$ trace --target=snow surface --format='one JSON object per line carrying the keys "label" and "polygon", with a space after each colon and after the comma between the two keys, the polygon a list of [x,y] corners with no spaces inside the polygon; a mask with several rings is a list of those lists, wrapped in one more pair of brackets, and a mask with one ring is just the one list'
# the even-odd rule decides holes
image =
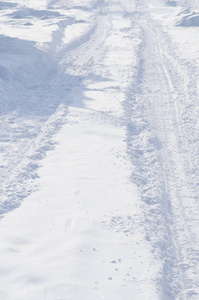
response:
{"label": "snow surface", "polygon": [[199,207],[198,203],[199,169],[199,104],[198,100],[199,60],[199,1],[189,0],[115,0],[9,0],[0,2],[1,25],[0,30],[0,177],[1,181],[0,224],[0,300],[95,300],[199,299]]}

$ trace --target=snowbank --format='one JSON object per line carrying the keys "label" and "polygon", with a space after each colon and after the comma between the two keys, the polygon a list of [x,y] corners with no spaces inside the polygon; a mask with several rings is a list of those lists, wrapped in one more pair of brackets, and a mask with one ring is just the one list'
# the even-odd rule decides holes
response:
{"label": "snowbank", "polygon": [[190,27],[198,27],[199,25],[199,13],[193,12],[190,11],[190,10],[186,10],[184,11],[179,14],[178,15],[179,19],[176,24],[177,26]]}

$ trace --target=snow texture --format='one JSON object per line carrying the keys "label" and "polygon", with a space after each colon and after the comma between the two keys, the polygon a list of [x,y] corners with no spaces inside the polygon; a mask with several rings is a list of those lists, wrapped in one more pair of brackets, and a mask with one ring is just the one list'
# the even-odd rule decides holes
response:
{"label": "snow texture", "polygon": [[1,26],[0,31],[0,194],[0,299],[9,300],[105,300],[199,299],[199,198],[198,194],[199,180],[199,87],[198,83],[199,77],[199,1],[191,0],[43,0],[0,1]]}

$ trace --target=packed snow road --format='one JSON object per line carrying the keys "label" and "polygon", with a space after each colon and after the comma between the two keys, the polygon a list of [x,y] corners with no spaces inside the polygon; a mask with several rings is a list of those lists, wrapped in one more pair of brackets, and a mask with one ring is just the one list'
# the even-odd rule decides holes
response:
{"label": "packed snow road", "polygon": [[198,50],[197,45],[199,20],[197,1],[141,1],[120,0],[114,1],[76,0],[34,1],[21,0],[16,3],[11,0],[0,3],[2,25],[0,31],[0,109],[1,182],[0,259],[0,298],[7,300],[79,300],[108,299],[112,300],[173,299],[199,299],[199,238],[198,227],[199,223],[198,186],[199,182],[198,151],[199,147],[198,96]]}

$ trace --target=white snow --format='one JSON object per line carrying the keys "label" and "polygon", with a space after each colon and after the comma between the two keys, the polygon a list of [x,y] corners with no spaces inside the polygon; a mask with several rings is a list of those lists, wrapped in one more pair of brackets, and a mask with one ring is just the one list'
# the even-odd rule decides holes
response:
{"label": "white snow", "polygon": [[198,195],[199,173],[198,93],[199,25],[198,20],[199,2],[182,0],[169,1],[163,0],[142,1],[120,0],[73,0],[34,0],[0,1],[1,26],[0,31],[0,177],[1,181],[0,224],[0,300],[88,300],[199,299],[198,275],[199,271]]}

